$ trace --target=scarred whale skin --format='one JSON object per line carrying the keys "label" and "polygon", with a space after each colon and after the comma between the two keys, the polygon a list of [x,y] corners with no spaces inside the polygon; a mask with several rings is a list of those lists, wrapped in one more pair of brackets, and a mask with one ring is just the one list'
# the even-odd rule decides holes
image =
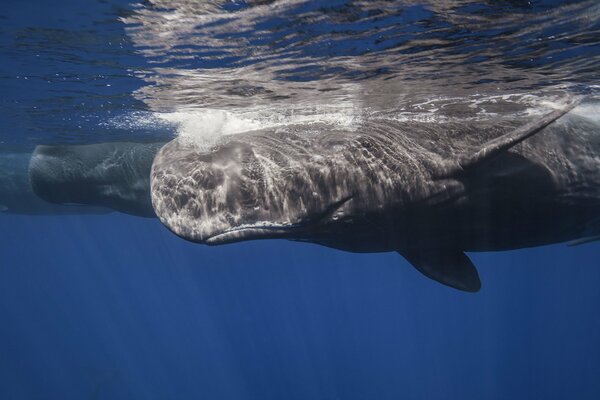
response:
{"label": "scarred whale skin", "polygon": [[174,233],[190,241],[208,244],[218,244],[261,238],[282,238],[315,243],[352,252],[378,252],[397,251],[427,276],[460,290],[477,291],[481,284],[476,270],[464,252],[516,249],[584,238],[600,234],[600,127],[593,121],[572,113],[573,106],[525,121],[506,118],[494,121],[416,122],[369,121],[350,133],[315,124],[257,131],[224,137],[207,150],[183,138],[174,139],[159,151],[152,166],[151,181],[152,202],[158,218]]}

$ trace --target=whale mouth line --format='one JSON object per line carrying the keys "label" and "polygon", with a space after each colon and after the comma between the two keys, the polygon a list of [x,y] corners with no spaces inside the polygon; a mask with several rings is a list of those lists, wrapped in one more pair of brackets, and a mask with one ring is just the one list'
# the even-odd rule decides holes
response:
{"label": "whale mouth line", "polygon": [[303,227],[303,225],[273,225],[267,226],[253,225],[255,226],[236,227],[209,237],[205,239],[205,243],[209,245],[215,245],[233,243],[241,241],[256,239],[283,238],[288,235],[292,234],[295,229]]}
{"label": "whale mouth line", "polygon": [[208,245],[216,245],[256,239],[283,238],[290,238],[295,235],[305,232],[311,228],[320,224],[355,196],[351,195],[343,198],[331,204],[322,212],[316,215],[316,217],[306,219],[297,223],[281,224],[274,224],[260,223],[249,225],[244,225],[228,229],[223,232],[210,236],[203,241]]}

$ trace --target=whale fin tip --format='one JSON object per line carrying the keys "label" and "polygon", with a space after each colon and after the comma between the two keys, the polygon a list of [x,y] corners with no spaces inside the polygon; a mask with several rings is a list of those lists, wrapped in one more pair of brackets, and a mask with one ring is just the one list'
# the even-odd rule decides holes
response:
{"label": "whale fin tip", "polygon": [[520,143],[525,140],[541,131],[547,126],[569,112],[582,102],[584,98],[579,98],[572,101],[564,107],[553,111],[536,120],[524,125],[486,143],[477,151],[473,153],[462,154],[458,157],[457,161],[462,171],[478,165],[483,162],[488,160]]}
{"label": "whale fin tip", "polygon": [[569,242],[568,245],[569,247],[573,247],[597,241],[600,241],[600,235],[597,235],[593,236],[589,236],[580,238]]}
{"label": "whale fin tip", "polygon": [[480,290],[481,286],[481,282],[476,267],[465,253],[457,249],[424,249],[417,251],[399,252],[405,258],[420,272],[426,276],[438,282],[456,289],[468,292],[476,292]]}

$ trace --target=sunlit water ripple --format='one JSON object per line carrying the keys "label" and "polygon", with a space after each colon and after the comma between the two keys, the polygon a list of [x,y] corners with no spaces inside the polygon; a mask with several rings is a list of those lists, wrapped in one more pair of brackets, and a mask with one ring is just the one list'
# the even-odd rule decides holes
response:
{"label": "sunlit water ripple", "polygon": [[[364,118],[418,119],[465,118],[488,118],[498,113],[525,114],[541,112],[565,100],[565,92],[597,96],[600,59],[600,3],[594,0],[562,3],[555,1],[337,1],[323,2],[296,0],[264,1],[223,1],[155,0],[134,4],[115,0],[85,7],[73,1],[51,19],[31,20],[36,26],[23,25],[24,18],[12,18],[32,11],[26,6],[16,4],[0,16],[5,21],[20,21],[21,25],[8,23],[2,28],[1,52],[7,61],[0,72],[0,84],[7,95],[2,99],[4,124],[14,127],[0,137],[5,145],[25,146],[40,143],[167,139],[175,134],[193,136],[202,140],[252,129],[296,123],[324,122],[351,128]],[[591,108],[588,114],[595,115],[599,108]]]}

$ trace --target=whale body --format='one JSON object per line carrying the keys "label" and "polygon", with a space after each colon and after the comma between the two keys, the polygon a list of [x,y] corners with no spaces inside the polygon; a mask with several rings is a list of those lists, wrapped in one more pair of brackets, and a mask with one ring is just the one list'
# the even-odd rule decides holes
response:
{"label": "whale body", "polygon": [[278,238],[314,243],[351,252],[380,252],[397,251],[425,275],[449,286],[466,291],[478,291],[481,285],[476,268],[464,252],[507,250],[575,240],[593,240],[600,232],[600,127],[593,121],[569,112],[576,104],[524,122],[508,118],[493,121],[399,122],[367,121],[351,132],[313,124],[254,131],[221,138],[207,149],[183,138],[174,139],[159,151],[153,163],[150,183],[153,206],[158,217],[174,233],[190,241],[212,245],[255,239]]}
{"label": "whale body", "polygon": [[60,205],[46,202],[36,195],[30,185],[29,172],[29,164],[31,156],[31,151],[16,150],[10,151],[4,149],[0,154],[0,213],[20,214],[29,215],[53,215],[76,214],[104,214],[113,211],[103,207],[89,206],[67,207]]}
{"label": "whale body", "polygon": [[72,204],[103,207],[138,216],[155,217],[151,203],[149,180],[152,161],[157,151],[165,143],[141,143],[113,142],[84,145],[41,145],[36,147],[29,161],[29,179],[32,190],[39,198],[50,203],[68,205]]}

